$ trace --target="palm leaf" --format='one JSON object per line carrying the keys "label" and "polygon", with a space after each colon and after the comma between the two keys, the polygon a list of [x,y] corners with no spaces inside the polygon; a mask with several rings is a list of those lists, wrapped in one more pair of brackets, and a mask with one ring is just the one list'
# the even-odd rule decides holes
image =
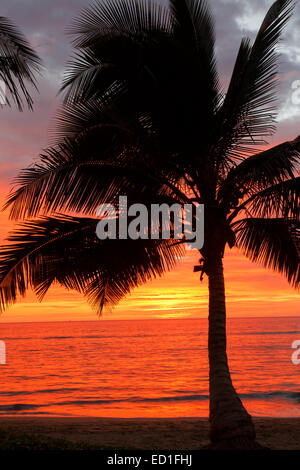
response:
{"label": "palm leaf", "polygon": [[299,219],[300,213],[300,177],[297,177],[284,181],[260,191],[252,196],[241,205],[238,209],[240,210],[244,209],[249,213],[256,217],[279,217]]}
{"label": "palm leaf", "polygon": [[57,114],[57,121],[52,133],[54,143],[60,143],[67,138],[72,139],[77,139],[83,134],[90,134],[90,130],[94,131],[97,127],[101,132],[104,128],[115,129],[115,133],[122,133],[124,142],[128,142],[125,135],[132,133],[132,129],[117,111],[117,101],[123,92],[123,87],[115,84],[107,90],[104,95],[80,102],[66,102],[59,110]]}
{"label": "palm leaf", "polygon": [[207,2],[204,0],[170,0],[171,18],[175,34],[183,43],[200,51],[200,50],[205,51],[207,56],[210,60],[211,66],[215,68],[215,58],[214,51],[215,41],[214,24]]}
{"label": "palm leaf", "polygon": [[10,106],[13,100],[19,110],[23,109],[25,102],[31,109],[33,102],[31,96],[27,88],[27,84],[36,89],[35,74],[40,71],[41,66],[41,62],[39,58],[33,50],[21,32],[6,18],[0,16],[0,78],[4,83],[6,87],[6,104]]}
{"label": "palm leaf", "polygon": [[119,31],[109,33],[103,32],[99,39],[95,38],[90,46],[79,49],[69,63],[64,78],[63,85],[61,91],[65,92],[65,102],[77,102],[83,100],[85,101],[95,96],[99,97],[116,84],[120,85],[130,81],[136,81],[140,75],[151,76],[151,56],[159,56],[166,47],[168,43],[166,34],[162,31],[153,32],[149,31],[140,34],[134,33],[124,33]]}
{"label": "palm leaf", "polygon": [[243,39],[237,58],[229,87],[222,107],[219,114],[219,128],[216,133],[218,158],[222,160],[226,154],[229,159],[241,158],[253,151],[253,147],[266,143],[265,138],[275,132],[275,96],[277,65],[277,58],[275,47],[279,40],[283,29],[291,15],[293,7],[293,0],[277,0],[271,7],[265,17],[253,46],[251,47],[248,39]]}
{"label": "palm leaf", "polygon": [[0,250],[0,309],[4,310],[9,304],[14,303],[19,295],[23,296],[28,288],[33,288],[41,299],[52,284],[56,282],[70,289],[75,289],[86,295],[92,304],[101,311],[105,305],[114,305],[135,287],[157,276],[161,276],[165,271],[173,267],[182,252],[182,247],[167,240],[99,240],[96,235],[96,227],[97,219],[61,216],[51,217],[45,217],[39,220],[27,222],[20,226],[7,240],[11,243]]}
{"label": "palm leaf", "polygon": [[[142,14],[130,13],[130,20],[127,12],[136,9],[136,2],[132,1],[126,2],[100,5],[86,14],[84,18],[80,17],[73,30],[77,38],[75,45],[79,50],[69,65],[63,86],[67,108],[63,107],[59,122],[58,136],[73,128],[74,118],[78,114],[76,107],[78,103],[84,103],[86,107],[94,107],[93,102],[97,100],[100,109],[134,131],[138,123],[147,122],[147,132],[158,139],[161,147],[170,155],[183,155],[177,163],[192,168],[195,164],[196,155],[207,155],[209,147],[207,137],[213,128],[214,114],[219,102],[218,80],[215,67],[213,27],[211,18],[205,3],[201,1],[195,6],[190,2],[189,14],[197,29],[197,50],[192,50],[177,35],[176,25],[179,20],[174,11],[169,24],[167,19],[151,20],[160,14]],[[151,2],[141,2],[141,9],[152,9]],[[203,149],[199,147],[199,142],[203,142]],[[89,120],[94,114],[92,108]]]}
{"label": "palm leaf", "polygon": [[181,42],[184,47],[190,48],[195,50],[201,63],[202,75],[207,75],[206,79],[211,81],[211,88],[218,94],[219,83],[218,74],[216,68],[215,49],[215,42],[214,23],[206,0],[170,0],[170,7],[172,16],[172,20],[175,37]]}
{"label": "palm leaf", "polygon": [[76,141],[68,140],[58,146],[48,149],[40,158],[40,162],[22,171],[15,181],[17,189],[11,193],[3,209],[10,207],[10,216],[15,219],[30,217],[34,217],[41,212],[45,214],[50,212],[65,211],[71,211],[82,212],[86,214],[95,214],[99,205],[105,203],[116,204],[119,194],[126,194],[130,201],[160,203],[188,202],[188,198],[182,189],[171,181],[167,175],[153,173],[153,157],[149,158],[149,165],[148,169],[144,154],[143,164],[140,160],[140,154],[139,149],[132,147],[122,149],[122,140],[119,142],[113,126],[96,126],[94,130],[95,136],[90,131],[87,136],[83,133]]}
{"label": "palm leaf", "polygon": [[97,95],[102,91],[103,94],[115,79],[117,70],[114,64],[105,63],[95,56],[94,51],[87,50],[76,54],[69,63],[65,74],[61,91],[66,91],[64,98],[65,102],[79,102],[84,98],[85,101],[93,97],[97,90]]}
{"label": "palm leaf", "polygon": [[278,272],[285,274],[289,282],[297,288],[300,282],[300,225],[299,221],[293,219],[273,218],[268,219],[260,218],[248,218],[237,222],[232,225],[236,234],[237,244],[251,261],[257,262]]}
{"label": "palm leaf", "polygon": [[106,0],[95,2],[91,8],[84,9],[75,21],[70,29],[70,33],[75,35],[74,44],[76,48],[86,48],[98,41],[104,35],[111,33],[123,33],[124,36],[146,31],[148,32],[166,30],[170,30],[169,13],[165,7],[147,0]]}
{"label": "palm leaf", "polygon": [[82,98],[86,99],[97,94],[97,96],[117,80],[123,80],[130,76],[139,74],[138,70],[142,65],[143,57],[147,55],[145,47],[154,41],[158,44],[162,39],[163,34],[170,29],[170,24],[168,19],[169,13],[167,9],[150,1],[124,0],[126,1],[115,1],[97,2],[90,8],[84,9],[69,31],[74,37],[75,48],[79,51],[70,62],[66,72],[62,88],[65,92],[65,101],[79,100]]}
{"label": "palm leaf", "polygon": [[299,137],[292,141],[288,141],[262,152],[258,153],[247,158],[231,169],[224,180],[220,184],[218,197],[220,201],[227,205],[236,205],[236,190],[238,193],[238,198],[241,199],[248,194],[254,194],[258,191],[260,191],[294,177],[299,171],[300,153],[300,139]]}

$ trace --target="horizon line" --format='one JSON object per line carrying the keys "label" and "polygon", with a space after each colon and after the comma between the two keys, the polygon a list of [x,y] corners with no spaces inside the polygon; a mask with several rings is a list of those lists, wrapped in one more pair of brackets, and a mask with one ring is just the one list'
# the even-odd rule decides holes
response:
{"label": "horizon line", "polygon": [[[206,317],[195,317],[163,318],[127,318],[105,319],[104,317],[100,317],[94,320],[56,320],[22,321],[1,321],[0,317],[0,323],[5,324],[14,324],[18,323],[22,324],[27,323],[70,323],[77,322],[75,323],[89,322],[110,321],[114,322],[119,321],[170,321],[185,320],[189,321],[194,320],[208,320],[208,316]],[[228,316],[227,319],[255,319],[259,318],[263,319],[278,318],[286,318],[284,319],[293,318],[300,318],[300,313],[293,315],[263,315],[239,316]]]}

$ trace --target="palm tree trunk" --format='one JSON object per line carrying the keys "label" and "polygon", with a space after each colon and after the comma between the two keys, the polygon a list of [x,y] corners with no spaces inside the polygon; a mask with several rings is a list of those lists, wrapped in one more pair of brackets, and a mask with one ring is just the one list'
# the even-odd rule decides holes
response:
{"label": "palm tree trunk", "polygon": [[208,271],[209,283],[209,339],[208,343],[210,372],[209,373],[210,399],[210,435],[213,448],[256,448],[260,446],[255,441],[255,430],[251,417],[245,409],[232,384],[228,363],[226,348],[226,317],[225,292],[222,257],[220,255],[210,263]]}

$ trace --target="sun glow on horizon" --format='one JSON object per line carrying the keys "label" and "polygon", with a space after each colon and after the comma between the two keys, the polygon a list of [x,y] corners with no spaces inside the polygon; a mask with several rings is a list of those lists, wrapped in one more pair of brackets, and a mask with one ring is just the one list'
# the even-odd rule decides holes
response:
{"label": "sun glow on horizon", "polygon": [[[193,266],[198,262],[198,252],[188,252],[187,256],[182,260],[174,270],[134,290],[111,311],[105,312],[101,318],[105,320],[197,318],[206,318],[208,314],[208,301],[207,278],[200,282],[198,274],[193,273]],[[299,314],[299,293],[289,285],[284,277],[248,261],[241,253],[234,249],[226,252],[224,263],[225,271],[227,306],[228,317],[263,316],[294,316]],[[80,294],[66,290],[59,286],[54,286],[49,290],[43,302],[39,303],[34,294],[30,292],[16,304],[9,308],[0,318],[1,322],[45,321],[92,320],[97,320],[97,314]]]}

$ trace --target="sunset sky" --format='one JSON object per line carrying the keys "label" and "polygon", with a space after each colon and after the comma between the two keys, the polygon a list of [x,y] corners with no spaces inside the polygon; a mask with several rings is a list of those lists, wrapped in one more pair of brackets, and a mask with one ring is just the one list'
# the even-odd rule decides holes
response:
{"label": "sunset sky", "polygon": [[[0,109],[0,201],[1,207],[10,188],[10,184],[19,169],[26,167],[49,142],[49,131],[58,103],[57,92],[61,83],[64,66],[71,52],[70,39],[65,33],[66,28],[87,2],[83,0],[1,0],[0,15],[8,17],[20,27],[43,60],[45,68],[39,82],[39,94],[35,94],[35,111],[19,113],[14,109]],[[112,312],[105,315],[107,319],[202,317],[207,316],[207,281],[199,282],[199,275],[193,273],[193,266],[199,260],[196,252],[190,252],[186,258],[174,271],[159,279],[137,289]],[[227,285],[228,311],[229,316],[246,316],[299,315],[299,295],[281,275],[271,272],[251,263],[236,251],[228,250],[225,260],[225,272]],[[211,0],[211,4],[216,23],[217,54],[223,87],[226,89],[242,36],[246,35],[253,38],[268,7],[272,4],[272,0]],[[300,105],[292,104],[292,83],[300,78],[300,5],[298,2],[293,19],[289,23],[279,47],[280,55],[280,73],[278,130],[269,143],[274,145],[283,141],[293,139],[300,134]],[[33,294],[29,293],[27,297],[2,315],[1,322],[24,321],[86,320],[95,319],[96,315],[83,298],[76,294],[57,287],[51,289],[43,303],[39,304]],[[8,219],[7,213],[0,213],[0,239],[2,243],[7,232],[13,225]]]}

